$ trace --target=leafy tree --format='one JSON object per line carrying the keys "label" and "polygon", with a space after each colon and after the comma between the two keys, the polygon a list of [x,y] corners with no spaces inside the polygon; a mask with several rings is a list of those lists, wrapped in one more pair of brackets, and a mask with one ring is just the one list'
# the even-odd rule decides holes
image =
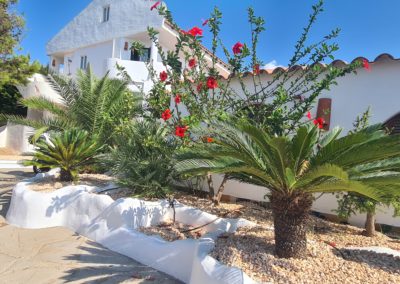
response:
{"label": "leafy tree", "polygon": [[128,82],[121,80],[108,78],[108,74],[99,79],[95,78],[90,68],[85,72],[78,73],[77,81],[55,76],[53,82],[53,86],[60,96],[61,102],[56,102],[43,97],[31,97],[20,101],[22,105],[31,109],[51,114],[50,116],[46,115],[41,120],[33,120],[15,115],[0,115],[0,121],[9,121],[13,123],[29,126],[36,129],[33,141],[35,140],[43,133],[51,130],[60,131],[73,128],[77,128],[88,131],[89,135],[98,138],[100,144],[105,144],[112,145],[114,135],[123,129],[124,125],[129,123],[141,106],[139,96],[131,92],[128,88]]}
{"label": "leafy tree", "polygon": [[[151,118],[162,118],[172,134],[176,136],[184,145],[189,147],[193,144],[201,142],[210,138],[192,135],[192,130],[201,125],[209,125],[212,120],[226,121],[233,113],[238,119],[245,120],[250,117],[254,123],[266,130],[270,134],[282,135],[294,132],[303,121],[306,113],[310,110],[320,94],[336,84],[336,79],[353,71],[360,66],[359,62],[339,68],[332,66],[325,67],[321,63],[328,59],[333,60],[333,53],[338,50],[338,45],[333,41],[339,34],[339,30],[335,29],[316,43],[308,43],[309,34],[319,15],[323,10],[323,0],[313,6],[309,21],[295,46],[295,50],[286,70],[277,71],[271,81],[266,81],[260,67],[264,64],[258,57],[259,39],[264,29],[265,20],[256,16],[252,8],[248,8],[248,19],[250,26],[251,42],[247,44],[238,41],[231,50],[225,46],[220,36],[222,14],[216,7],[208,19],[203,25],[208,28],[212,36],[212,44],[210,52],[206,52],[202,45],[203,29],[196,27],[183,32],[174,21],[171,13],[163,4],[157,7],[159,14],[165,17],[175,31],[178,31],[178,40],[174,50],[164,52],[158,41],[156,29],[148,28],[149,36],[158,47],[163,65],[171,67],[160,73],[155,71],[150,63],[149,68],[154,84],[147,100],[147,110]],[[224,53],[230,74],[227,78],[222,78],[217,67],[222,64],[217,57],[219,50]],[[227,179],[219,186],[216,198],[214,188],[210,174],[208,174],[208,182],[211,196],[218,202]],[[239,84],[240,90],[235,92],[232,83]],[[182,64],[187,67],[182,70],[174,67]],[[179,58],[184,56],[184,62],[180,63]]]}
{"label": "leafy tree", "polygon": [[270,134],[268,130],[246,123],[236,125],[224,124],[216,124],[213,133],[214,143],[196,146],[177,155],[176,169],[185,176],[203,175],[208,172],[219,173],[228,173],[230,178],[267,188],[274,218],[276,254],[280,257],[305,257],[307,245],[306,235],[308,219],[315,193],[354,192],[372,199],[380,201],[389,192],[397,192],[400,184],[400,173],[391,171],[386,165],[392,161],[400,159],[400,136],[389,136],[377,126],[371,126],[361,131],[338,138],[341,129],[337,128],[323,135],[317,126],[306,125],[299,127],[293,135],[276,136]]}
{"label": "leafy tree", "polygon": [[40,65],[37,61],[30,65],[30,57],[23,55],[16,55],[15,50],[19,44],[23,34],[24,22],[23,18],[14,11],[13,7],[19,0],[0,0],[0,89],[2,89],[4,85],[12,85],[25,84],[28,77],[39,70]]}
{"label": "leafy tree", "polygon": [[60,180],[68,182],[78,180],[79,171],[83,169],[86,166],[94,164],[96,161],[95,157],[100,151],[102,146],[99,145],[94,137],[90,137],[86,131],[76,129],[66,130],[60,133],[53,133],[50,137],[48,142],[41,138],[36,144],[37,149],[32,160],[24,161],[24,165],[36,166],[39,168],[60,168]]}
{"label": "leafy tree", "polygon": [[120,134],[116,135],[115,141],[115,145],[107,156],[107,165],[118,178],[119,184],[132,189],[132,194],[136,196],[154,197],[163,198],[170,192],[173,179],[176,174],[173,167],[174,164],[172,158],[177,146],[175,141],[169,139],[167,129],[161,126],[160,124],[147,121],[136,121],[126,127]]}
{"label": "leafy tree", "polygon": [[[392,205],[395,209],[395,216],[400,215],[400,199],[399,195],[386,195],[382,201],[378,201],[355,193],[349,192],[350,193],[338,194],[338,208],[336,211],[341,218],[348,219],[352,214],[361,213],[366,213],[365,230],[365,235],[372,238],[375,234],[375,218],[377,206],[382,205]],[[396,158],[387,160],[382,165],[382,162],[376,163],[372,163],[362,166],[357,167],[355,172],[351,174],[354,176],[359,176],[359,170],[367,171],[369,167],[375,171],[376,166],[383,168],[386,171],[390,171],[390,175],[400,172],[400,159]],[[356,133],[365,129],[368,127],[370,115],[370,107],[360,116],[359,115],[354,123],[354,129],[349,133]],[[385,187],[388,180],[386,177],[381,179],[373,179],[373,185],[375,186],[379,185]]]}
{"label": "leafy tree", "polygon": [[18,102],[22,97],[18,90],[15,86],[11,85],[4,85],[0,90],[0,113],[9,114],[15,114],[23,116],[26,116],[27,110],[25,107],[21,106]]}

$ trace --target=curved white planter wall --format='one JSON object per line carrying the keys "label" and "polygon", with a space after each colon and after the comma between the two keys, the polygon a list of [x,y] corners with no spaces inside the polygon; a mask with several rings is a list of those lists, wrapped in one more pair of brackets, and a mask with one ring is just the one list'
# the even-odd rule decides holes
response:
{"label": "curved white planter wall", "polygon": [[[214,245],[214,241],[220,233],[233,232],[239,227],[253,224],[245,220],[221,219],[205,227],[207,234],[198,240],[189,239],[172,242],[168,242],[157,236],[148,236],[135,230],[141,226],[149,226],[171,218],[172,210],[168,208],[168,201],[148,202],[137,199],[127,198],[114,201],[110,196],[95,194],[95,188],[87,186],[69,186],[50,193],[35,192],[27,189],[27,185],[34,180],[42,179],[47,175],[53,175],[55,171],[45,174],[41,174],[30,180],[17,184],[13,191],[10,208],[7,214],[7,220],[10,224],[25,228],[35,229],[61,226],[66,227],[101,244],[109,249],[132,258],[140,262],[173,276],[186,283],[201,284],[225,283],[229,284],[256,283],[238,268],[230,267],[223,265],[208,255]],[[177,221],[196,226],[202,225],[215,219],[215,216],[194,208],[178,204],[176,210]]]}

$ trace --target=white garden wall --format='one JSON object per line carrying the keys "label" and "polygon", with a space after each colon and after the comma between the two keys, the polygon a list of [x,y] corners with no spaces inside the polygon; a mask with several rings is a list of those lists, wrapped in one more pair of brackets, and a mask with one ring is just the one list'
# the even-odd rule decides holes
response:
{"label": "white garden wall", "polygon": [[[254,223],[241,219],[219,219],[204,228],[207,233],[198,240],[189,239],[172,242],[168,242],[157,236],[148,236],[135,230],[141,226],[149,226],[171,218],[173,214],[166,201],[150,202],[129,198],[114,201],[111,197],[94,193],[96,188],[85,186],[69,186],[50,193],[33,192],[26,187],[30,182],[54,175],[56,171],[45,174],[40,174],[35,178],[17,184],[13,191],[10,207],[6,219],[10,224],[25,228],[34,229],[63,226],[91,239],[116,252],[120,253],[175,277],[185,283],[202,284],[206,283],[213,284],[224,283],[229,284],[256,283],[238,268],[223,265],[208,255],[218,235],[227,232],[233,232],[240,226],[250,226]],[[178,204],[176,208],[176,217],[178,222],[199,226],[214,221],[217,217],[194,208]]]}

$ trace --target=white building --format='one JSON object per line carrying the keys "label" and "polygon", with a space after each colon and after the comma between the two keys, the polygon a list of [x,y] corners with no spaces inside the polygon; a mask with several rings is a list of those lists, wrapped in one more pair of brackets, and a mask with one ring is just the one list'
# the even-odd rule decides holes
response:
{"label": "white building", "polygon": [[[151,41],[146,28],[151,27],[158,31],[158,41],[164,52],[175,49],[178,33],[167,21],[160,16],[156,10],[151,11],[151,6],[157,1],[129,0],[93,0],[85,9],[68,24],[47,44],[47,52],[50,57],[50,64],[52,69],[65,75],[74,76],[79,69],[85,69],[89,63],[95,75],[99,77],[104,76],[108,71],[113,78],[118,75],[116,64],[124,67],[134,82],[146,92],[151,89],[152,84],[146,63],[152,64],[154,69],[159,72],[165,69],[162,63],[156,44]],[[132,42],[141,42],[146,49],[140,57],[136,50],[131,50]],[[226,64],[219,60],[217,67],[220,73],[226,77],[229,73]],[[209,51],[204,47],[207,58],[211,59]],[[182,68],[186,66],[182,54]],[[131,87],[135,90],[135,86]]]}

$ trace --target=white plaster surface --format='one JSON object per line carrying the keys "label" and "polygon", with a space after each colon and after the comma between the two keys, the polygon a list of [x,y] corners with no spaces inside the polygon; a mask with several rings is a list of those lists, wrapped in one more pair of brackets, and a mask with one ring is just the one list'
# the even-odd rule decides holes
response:
{"label": "white plaster surface", "polygon": [[[79,48],[111,40],[117,38],[146,31],[148,26],[159,28],[162,26],[163,18],[158,15],[157,11],[150,11],[150,8],[156,1],[130,0],[94,0],[89,5],[55,36],[47,45],[47,53],[53,55],[59,53],[64,53]],[[110,4],[110,18],[108,22],[102,22],[103,8]]]}
{"label": "white plaster surface", "polygon": [[[7,214],[7,220],[10,224],[20,227],[32,229],[55,227],[62,226],[70,229],[99,243],[109,249],[132,258],[142,263],[169,274],[186,283],[200,284],[207,283],[256,283],[238,268],[230,267],[223,265],[208,255],[214,244],[215,237],[224,232],[234,232],[239,226],[252,225],[252,223],[242,219],[237,220],[221,219],[205,227],[207,233],[199,240],[190,239],[172,242],[167,242],[157,236],[148,236],[137,231],[138,226],[149,226],[171,218],[172,213],[167,201],[153,202],[148,202],[137,199],[128,198],[115,201],[110,197],[105,195],[95,194],[96,188],[82,185],[66,187],[50,193],[43,193],[31,191],[26,187],[30,182],[55,174],[55,170],[45,174],[39,174],[31,180],[27,180],[16,185],[13,191],[10,208]],[[197,209],[178,204],[176,210],[177,221],[195,226],[202,225],[215,219],[217,217]]]}

